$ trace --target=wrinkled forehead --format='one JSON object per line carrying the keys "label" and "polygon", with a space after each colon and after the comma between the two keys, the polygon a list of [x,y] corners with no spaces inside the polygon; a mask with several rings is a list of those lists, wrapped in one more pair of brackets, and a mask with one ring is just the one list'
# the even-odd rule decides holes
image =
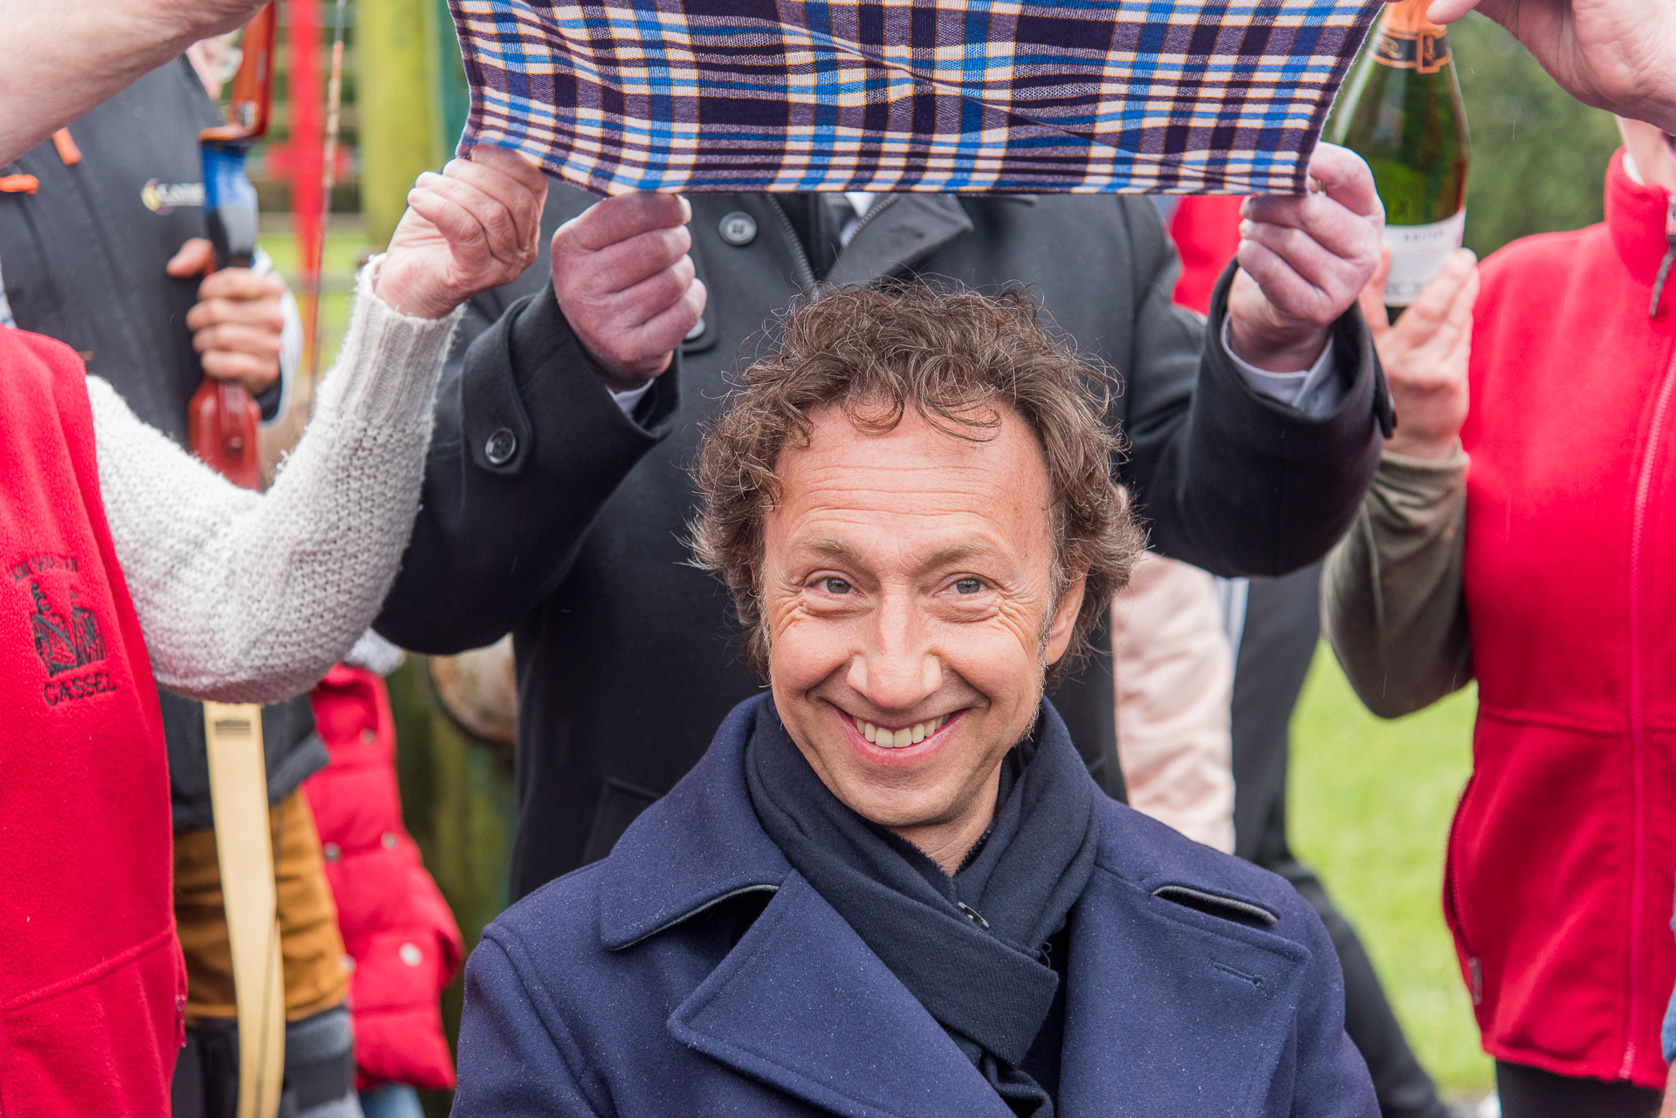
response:
{"label": "wrinkled forehead", "polygon": [[779,497],[766,525],[768,547],[889,554],[909,563],[988,552],[1026,563],[1051,546],[1051,488],[1040,444],[1021,418],[1004,408],[993,427],[972,430],[970,438],[944,430],[910,409],[893,429],[881,432],[856,423],[837,405],[813,411],[808,442],[784,448],[778,461]]}

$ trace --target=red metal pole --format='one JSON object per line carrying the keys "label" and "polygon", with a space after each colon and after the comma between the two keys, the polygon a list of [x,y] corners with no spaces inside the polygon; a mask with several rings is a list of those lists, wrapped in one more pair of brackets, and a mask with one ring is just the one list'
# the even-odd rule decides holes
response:
{"label": "red metal pole", "polygon": [[289,0],[286,10],[289,24],[289,131],[287,169],[289,173],[293,231],[297,239],[302,291],[302,316],[305,327],[305,351],[311,363],[317,341],[313,334],[317,316],[314,312],[320,295],[323,237],[323,155],[320,104],[319,13],[317,0]]}

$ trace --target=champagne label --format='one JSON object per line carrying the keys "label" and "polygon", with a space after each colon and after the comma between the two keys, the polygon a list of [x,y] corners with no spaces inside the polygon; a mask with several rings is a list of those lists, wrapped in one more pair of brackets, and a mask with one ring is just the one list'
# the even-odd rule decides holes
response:
{"label": "champagne label", "polygon": [[1395,307],[1405,307],[1414,303],[1424,288],[1443,270],[1453,252],[1461,247],[1464,233],[1465,214],[1463,210],[1443,222],[1414,226],[1386,225],[1384,235],[1385,242],[1391,253],[1391,264],[1384,291],[1384,304]]}
{"label": "champagne label", "polygon": [[1377,63],[1395,68],[1415,70],[1422,74],[1436,73],[1449,63],[1452,57],[1446,36],[1441,28],[1415,31],[1401,31],[1388,27],[1382,28],[1371,55]]}

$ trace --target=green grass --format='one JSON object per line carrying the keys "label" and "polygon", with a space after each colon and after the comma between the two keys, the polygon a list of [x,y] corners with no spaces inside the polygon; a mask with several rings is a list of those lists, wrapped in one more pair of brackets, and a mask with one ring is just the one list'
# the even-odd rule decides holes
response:
{"label": "green grass", "polygon": [[1289,790],[1291,836],[1295,850],[1316,868],[1337,903],[1358,929],[1386,985],[1412,1045],[1445,1094],[1456,1098],[1486,1094],[1492,1087],[1492,1066],[1482,1050],[1440,905],[1444,845],[1455,805],[1470,769],[1471,726],[1477,698],[1472,687],[1418,714],[1388,722],[1369,714],[1351,690],[1329,648],[1319,648],[1294,719],[1291,779]]}

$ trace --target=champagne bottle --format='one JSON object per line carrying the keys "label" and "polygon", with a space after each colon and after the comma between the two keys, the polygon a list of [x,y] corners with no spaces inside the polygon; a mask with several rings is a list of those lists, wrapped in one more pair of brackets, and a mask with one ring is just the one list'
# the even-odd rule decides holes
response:
{"label": "champagne bottle", "polygon": [[1428,21],[1426,13],[1433,0],[1403,0],[1388,6],[1335,112],[1330,139],[1359,153],[1369,164],[1386,211],[1385,241],[1393,256],[1385,290],[1385,303],[1394,309],[1411,305],[1463,241],[1469,149],[1468,123],[1445,28]]}

